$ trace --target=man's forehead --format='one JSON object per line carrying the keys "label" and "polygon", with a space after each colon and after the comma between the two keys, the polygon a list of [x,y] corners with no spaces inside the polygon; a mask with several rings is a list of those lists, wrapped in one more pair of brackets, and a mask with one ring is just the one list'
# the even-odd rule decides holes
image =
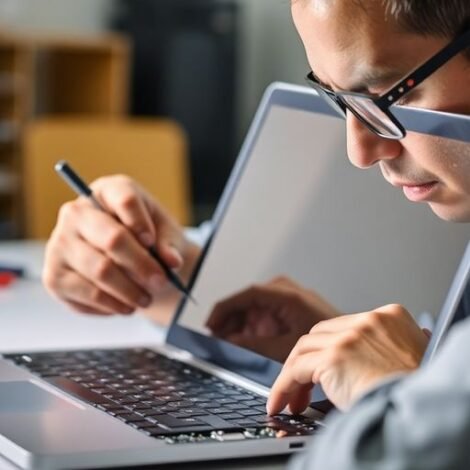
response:
{"label": "man's forehead", "polygon": [[364,13],[370,15],[372,10],[386,11],[386,10],[382,1],[366,0],[291,0],[291,4],[299,4],[302,6],[307,7],[319,14],[324,14],[334,9],[344,11],[349,11],[359,9]]}
{"label": "man's forehead", "polygon": [[[384,16],[382,1],[368,2],[372,8],[365,10],[357,6],[357,0],[293,0],[301,4],[293,4],[294,18],[302,37],[312,69],[321,81],[335,89],[362,92],[372,88],[376,89],[392,85],[440,48],[442,38],[419,35],[401,30],[392,19]],[[311,6],[316,5],[326,9],[320,14]]]}
{"label": "man's forehead", "polygon": [[310,2],[311,8],[318,14],[323,15],[327,13],[328,9],[332,7],[333,6],[332,4],[337,0],[301,0],[299,1]]}

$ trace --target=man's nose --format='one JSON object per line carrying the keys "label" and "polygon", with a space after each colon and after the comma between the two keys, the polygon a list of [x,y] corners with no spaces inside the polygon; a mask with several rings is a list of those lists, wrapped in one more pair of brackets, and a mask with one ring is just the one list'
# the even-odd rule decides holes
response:
{"label": "man's nose", "polygon": [[347,145],[349,158],[352,164],[359,168],[364,169],[372,166],[382,160],[389,160],[397,158],[402,153],[402,146],[399,140],[393,140],[382,138],[377,135],[370,130],[349,111],[346,118],[347,130]]}

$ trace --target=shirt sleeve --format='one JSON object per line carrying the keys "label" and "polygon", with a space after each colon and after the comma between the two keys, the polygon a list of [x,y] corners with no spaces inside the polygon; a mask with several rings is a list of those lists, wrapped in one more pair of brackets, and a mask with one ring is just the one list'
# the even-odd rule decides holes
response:
{"label": "shirt sleeve", "polygon": [[327,419],[325,430],[312,438],[312,442],[307,451],[291,461],[290,470],[357,470],[401,470],[410,469],[417,470],[466,469],[470,467],[470,318],[453,327],[445,343],[433,361],[415,373],[386,382],[380,387],[368,393],[345,414],[335,413]]}
{"label": "shirt sleeve", "polygon": [[203,246],[208,239],[212,232],[213,226],[212,221],[206,221],[202,223],[197,227],[189,227],[185,228],[185,234],[189,240],[199,246]]}

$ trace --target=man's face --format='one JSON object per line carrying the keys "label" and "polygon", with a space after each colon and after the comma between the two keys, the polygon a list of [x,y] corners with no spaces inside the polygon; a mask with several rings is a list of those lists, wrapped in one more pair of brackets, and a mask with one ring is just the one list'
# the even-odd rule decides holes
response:
{"label": "man's face", "polygon": [[[448,43],[448,39],[401,31],[391,17],[386,19],[381,2],[364,0],[364,8],[350,0],[297,0],[291,5],[294,21],[305,47],[310,66],[321,82],[336,91],[345,90],[376,94],[381,94]],[[402,141],[385,140],[375,135],[348,112],[347,123],[348,156],[353,164],[361,168],[366,168],[378,163],[386,180],[393,185],[401,188],[411,201],[427,202],[435,213],[445,220],[470,221],[470,145],[410,132]],[[460,54],[433,74],[411,93],[405,96],[401,104],[455,113],[470,114],[470,62]]]}

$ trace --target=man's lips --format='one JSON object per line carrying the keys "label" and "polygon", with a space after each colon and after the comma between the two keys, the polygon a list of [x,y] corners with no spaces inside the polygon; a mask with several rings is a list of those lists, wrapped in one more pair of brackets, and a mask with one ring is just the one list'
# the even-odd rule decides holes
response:
{"label": "man's lips", "polygon": [[431,181],[423,183],[400,182],[402,183],[396,182],[392,183],[394,186],[401,187],[406,197],[410,200],[414,202],[418,202],[427,200],[438,185],[438,181]]}

